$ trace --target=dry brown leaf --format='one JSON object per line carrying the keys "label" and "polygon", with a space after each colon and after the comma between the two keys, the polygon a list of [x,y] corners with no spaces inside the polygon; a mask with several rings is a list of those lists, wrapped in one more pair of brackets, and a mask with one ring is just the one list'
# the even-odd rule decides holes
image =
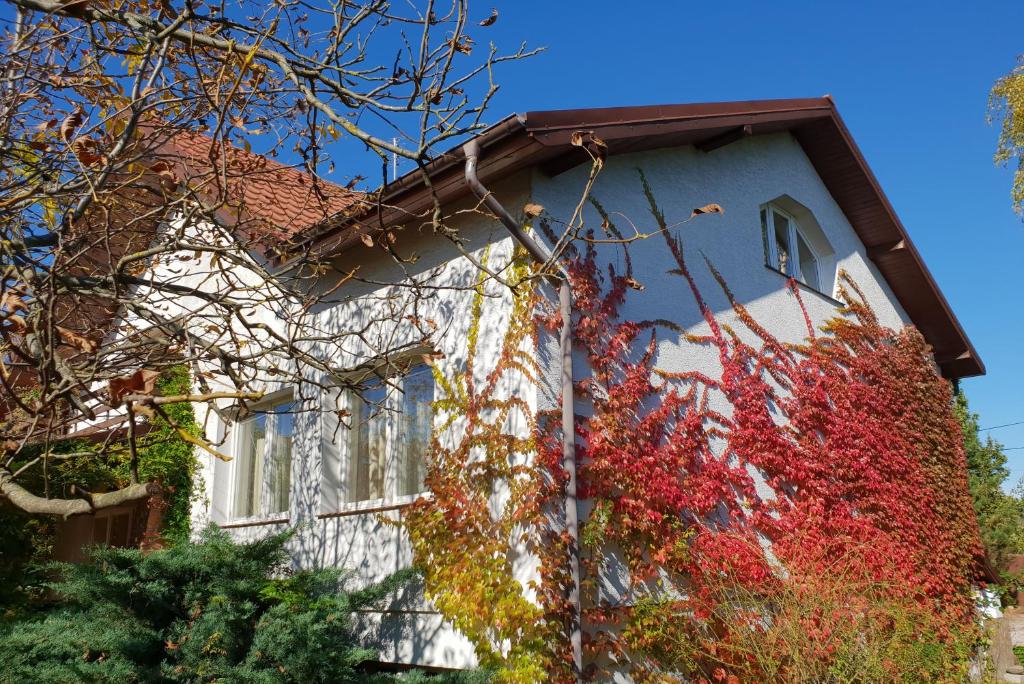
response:
{"label": "dry brown leaf", "polygon": [[150,171],[160,176],[176,180],[176,176],[173,169],[172,165],[168,162],[164,160],[159,160],[148,167]]}
{"label": "dry brown leaf", "polygon": [[60,133],[62,138],[65,142],[69,142],[73,134],[81,125],[84,120],[84,110],[80,107],[76,107],[73,113],[66,117],[61,124]]}
{"label": "dry brown leaf", "polygon": [[694,209],[690,218],[703,214],[713,213],[720,214],[724,213],[724,209],[719,204],[711,203],[698,208]]}
{"label": "dry brown leaf", "polygon": [[58,325],[57,330],[63,342],[78,349],[83,352],[88,353],[92,353],[96,351],[98,345],[95,341],[75,332],[59,326]]}
{"label": "dry brown leaf", "polygon": [[19,315],[8,315],[4,322],[4,332],[12,331],[16,334],[24,333],[27,329],[26,323],[23,317]]}
{"label": "dry brown leaf", "polygon": [[111,405],[115,407],[119,406],[125,396],[132,394],[138,394],[151,395],[155,388],[156,381],[159,376],[157,371],[141,369],[129,375],[111,379],[107,387]]}
{"label": "dry brown leaf", "polygon": [[71,144],[72,151],[81,163],[85,166],[90,167],[104,161],[105,157],[97,152],[99,145],[95,140],[80,137],[74,140]]}
{"label": "dry brown leaf", "polygon": [[362,233],[359,237],[363,244],[368,247],[373,247],[374,243],[373,239],[370,235],[366,233]]}
{"label": "dry brown leaf", "polygon": [[17,293],[9,292],[4,295],[3,300],[0,300],[0,307],[7,310],[9,312],[14,312],[18,311],[27,312],[28,308],[22,298]]}
{"label": "dry brown leaf", "polygon": [[179,181],[170,163],[161,160],[150,166],[149,170],[157,175],[160,186],[165,193],[171,193],[178,187]]}
{"label": "dry brown leaf", "polygon": [[479,22],[479,26],[484,27],[491,26],[497,21],[498,17],[498,12],[496,8],[492,8],[491,15]]}
{"label": "dry brown leaf", "polygon": [[538,216],[544,212],[544,208],[541,204],[529,203],[524,206],[523,211],[524,215],[528,218],[534,218]]}
{"label": "dry brown leaf", "polygon": [[625,284],[635,290],[640,291],[644,291],[644,286],[634,278],[630,277],[625,279]]}
{"label": "dry brown leaf", "polygon": [[573,146],[582,147],[588,151],[600,168],[603,164],[607,157],[608,151],[607,143],[593,133],[593,131],[581,130],[577,130],[572,133],[570,141]]}
{"label": "dry brown leaf", "polygon": [[83,19],[86,17],[86,13],[90,8],[91,0],[65,0],[60,4],[62,5],[61,9],[68,15],[79,19]]}
{"label": "dry brown leaf", "polygon": [[453,37],[448,43],[454,50],[463,54],[470,55],[473,48],[473,40],[468,36],[461,36],[461,42],[457,37]]}

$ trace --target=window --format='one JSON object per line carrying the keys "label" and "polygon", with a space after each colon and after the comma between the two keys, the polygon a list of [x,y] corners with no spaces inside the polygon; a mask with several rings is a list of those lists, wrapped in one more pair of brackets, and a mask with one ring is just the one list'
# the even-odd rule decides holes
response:
{"label": "window", "polygon": [[378,381],[364,392],[361,399],[355,399],[359,407],[358,422],[352,431],[353,443],[350,448],[349,471],[348,478],[349,483],[350,501],[360,501],[383,498],[387,455],[386,423],[387,415],[386,407],[387,387],[382,381]]}
{"label": "window", "polygon": [[772,203],[762,207],[760,214],[766,254],[767,264],[783,273],[796,279],[816,290],[821,290],[821,283],[819,257],[812,248],[797,221],[792,215]]}
{"label": "window", "polygon": [[419,364],[411,367],[405,375],[375,382],[358,397],[351,397],[356,409],[352,412],[356,423],[352,426],[348,451],[346,499],[350,503],[412,496],[424,491],[425,459],[431,437],[433,419],[434,381],[431,366]]}
{"label": "window", "polygon": [[289,501],[294,405],[290,396],[282,399],[257,406],[253,415],[238,422],[235,431],[234,486],[232,517],[237,518],[266,517],[288,512]]}
{"label": "window", "polygon": [[102,511],[94,515],[93,524],[93,536],[92,540],[93,544],[115,547],[128,547],[132,541],[132,527],[133,519],[132,510],[120,512],[116,511],[107,512]]}
{"label": "window", "polygon": [[425,456],[429,448],[433,425],[433,418],[434,382],[432,370],[429,366],[420,365],[403,378],[402,410],[399,417],[400,425],[400,455],[398,475],[398,496],[414,495],[424,490],[425,466]]}

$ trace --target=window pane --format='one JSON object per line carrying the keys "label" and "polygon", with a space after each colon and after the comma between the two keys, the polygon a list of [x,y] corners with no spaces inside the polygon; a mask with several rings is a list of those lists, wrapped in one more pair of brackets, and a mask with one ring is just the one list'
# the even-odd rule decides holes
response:
{"label": "window pane", "polygon": [[94,516],[93,525],[93,543],[99,545],[104,545],[108,544],[109,536],[109,532],[108,527],[110,519],[109,517]]}
{"label": "window pane", "polygon": [[238,424],[238,447],[236,451],[234,511],[234,517],[246,517],[254,515],[259,511],[259,502],[263,479],[263,463],[266,435],[266,414],[259,414]]}
{"label": "window pane", "polygon": [[290,474],[294,417],[293,412],[294,404],[292,402],[274,407],[273,432],[270,442],[270,451],[268,455],[266,480],[268,484],[269,513],[282,513],[288,511],[290,487]]}
{"label": "window pane", "polygon": [[127,512],[111,516],[110,533],[109,545],[113,547],[124,548],[128,546],[130,533],[130,514]]}
{"label": "window pane", "polygon": [[813,253],[801,234],[797,231],[797,236],[798,250],[800,270],[803,282],[817,290],[820,289],[818,276],[817,261]]}
{"label": "window pane", "polygon": [[429,366],[422,365],[413,369],[403,380],[403,394],[400,421],[400,450],[401,458],[398,475],[398,495],[402,496],[416,494],[424,490],[425,467],[424,459],[429,447],[432,429],[434,390],[434,382],[432,370]]}
{"label": "window pane", "polygon": [[790,258],[791,250],[789,244],[789,220],[784,216],[777,212],[773,212],[774,233],[778,263],[774,265],[782,272],[792,275],[792,266]]}
{"label": "window pane", "polygon": [[767,218],[767,210],[763,208],[760,211],[760,218],[762,231],[763,245],[765,257],[765,263],[769,265],[777,267],[771,251],[769,245]]}
{"label": "window pane", "polygon": [[362,398],[356,397],[355,402],[359,408],[358,415],[359,422],[354,431],[354,443],[350,451],[350,459],[348,497],[348,501],[364,501],[384,497],[384,489],[386,449],[386,388],[382,382],[364,391]]}

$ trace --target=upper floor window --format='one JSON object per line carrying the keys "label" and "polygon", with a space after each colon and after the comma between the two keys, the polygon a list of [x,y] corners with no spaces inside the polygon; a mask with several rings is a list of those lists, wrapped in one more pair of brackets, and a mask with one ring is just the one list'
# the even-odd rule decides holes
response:
{"label": "upper floor window", "polygon": [[794,216],[773,203],[761,207],[760,215],[768,265],[820,292],[822,279],[821,273],[820,257],[812,247],[805,233]]}
{"label": "upper floor window", "polygon": [[351,397],[356,410],[352,411],[355,423],[350,432],[346,484],[346,501],[389,500],[398,497],[408,497],[424,491],[425,457],[429,446],[433,424],[434,379],[431,366],[423,363],[412,366],[404,375],[374,381],[360,396]]}
{"label": "upper floor window", "polygon": [[289,507],[294,405],[291,395],[255,405],[250,416],[238,421],[235,430],[233,471],[232,518],[266,517],[286,513]]}

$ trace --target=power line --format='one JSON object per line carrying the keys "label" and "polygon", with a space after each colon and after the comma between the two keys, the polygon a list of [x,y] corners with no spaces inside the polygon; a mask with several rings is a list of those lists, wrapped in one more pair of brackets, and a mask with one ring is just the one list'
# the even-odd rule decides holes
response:
{"label": "power line", "polygon": [[1022,421],[1018,421],[1005,424],[999,425],[983,428],[979,428],[979,431],[987,431],[992,430],[1024,424],[1024,420],[1020,420]]}

